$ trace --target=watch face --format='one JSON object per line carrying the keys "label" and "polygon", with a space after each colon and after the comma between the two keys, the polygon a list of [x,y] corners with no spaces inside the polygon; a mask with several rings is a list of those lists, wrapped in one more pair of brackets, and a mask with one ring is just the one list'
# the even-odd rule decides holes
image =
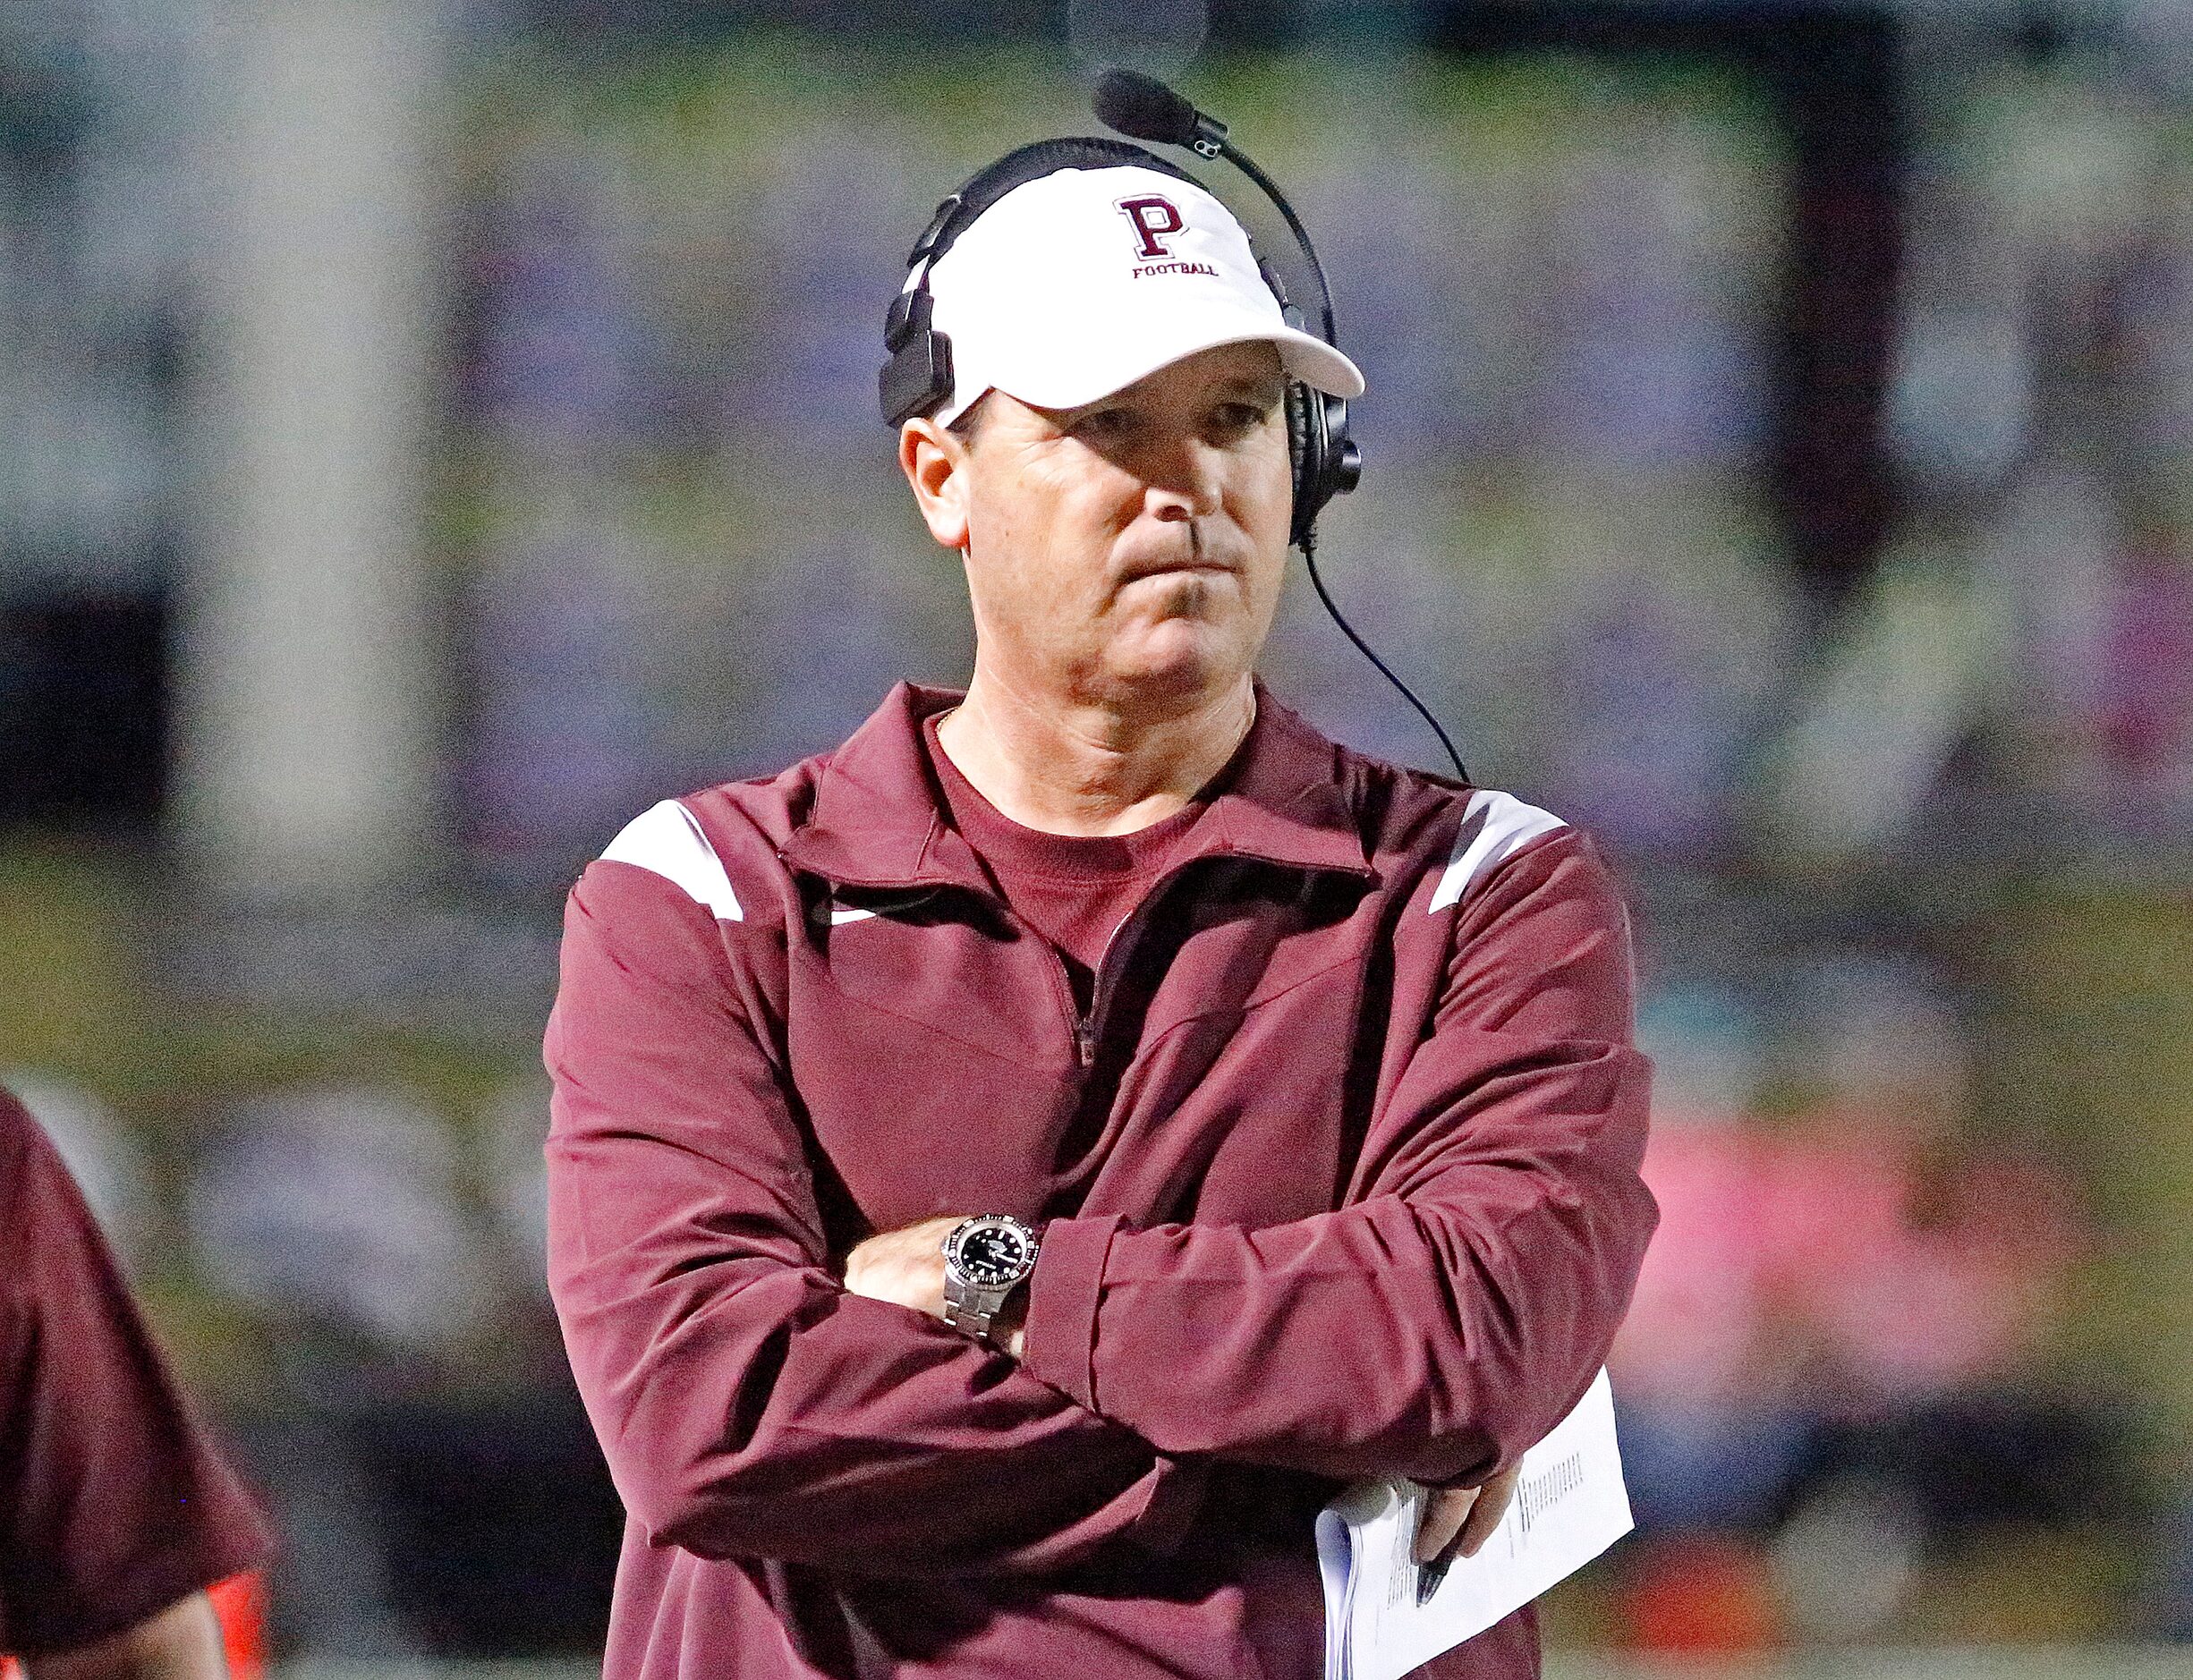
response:
{"label": "watch face", "polygon": [[1027,1235],[1017,1226],[1003,1224],[981,1224],[957,1240],[953,1256],[956,1268],[968,1282],[983,1288],[1003,1287],[1019,1282],[1029,1268],[1033,1245]]}

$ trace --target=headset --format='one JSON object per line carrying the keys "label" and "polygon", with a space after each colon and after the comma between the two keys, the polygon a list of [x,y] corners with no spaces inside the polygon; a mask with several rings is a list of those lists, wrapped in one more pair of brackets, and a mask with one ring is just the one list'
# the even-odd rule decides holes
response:
{"label": "headset", "polygon": [[[1100,137],[1068,137],[1024,145],[979,172],[941,202],[908,256],[908,280],[888,308],[884,335],[888,361],[878,375],[882,419],[892,427],[935,411],[952,395],[954,385],[950,338],[931,325],[931,271],[956,238],[985,211],[1016,188],[1067,168],[1145,167],[1200,186],[1186,171],[1140,146]],[[1290,543],[1300,548],[1318,598],[1344,634],[1431,726],[1464,783],[1470,779],[1458,751],[1440,721],[1343,616],[1322,580],[1315,557],[1317,516],[1333,498],[1356,489],[1362,476],[1362,450],[1350,436],[1347,401],[1289,379],[1285,398],[1293,480]],[[1295,239],[1320,296],[1319,336],[1339,348],[1330,290],[1306,228],[1277,185],[1228,138],[1226,127],[1161,82],[1136,72],[1112,69],[1098,80],[1093,100],[1094,114],[1109,127],[1135,139],[1186,147],[1205,160],[1223,157],[1247,176],[1275,206]],[[1251,241],[1261,276],[1280,305],[1284,322],[1300,331],[1305,325],[1274,267]]]}

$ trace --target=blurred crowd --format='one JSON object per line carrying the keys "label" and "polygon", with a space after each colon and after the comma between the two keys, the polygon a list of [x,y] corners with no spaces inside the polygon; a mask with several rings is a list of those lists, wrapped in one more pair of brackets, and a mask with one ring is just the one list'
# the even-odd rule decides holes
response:
{"label": "blurred crowd", "polygon": [[1928,1605],[1946,1573],[2048,1532],[2062,1539],[2068,1596],[2108,1594],[2125,1540],[2131,1482],[2118,1417],[2053,1364],[2095,1234],[2075,1184],[2039,1150],[1976,1125],[1968,1035],[1924,969],[1842,955],[1798,972],[1769,1032],[1759,1003],[1725,990],[1682,989],[1659,997],[1645,1025],[1659,1080],[1646,1173],[1664,1218],[1615,1354],[1627,1469],[1645,1545],[1632,1556],[1631,1620],[1645,1642],[1715,1650],[1788,1637],[1827,1642],[1908,1631],[1934,1614],[1967,1636],[2014,1631],[1999,1604]]}
{"label": "blurred crowd", "polygon": [[[1475,772],[1594,828],[1636,886],[1658,1129],[1646,1167],[1664,1217],[1614,1369],[1640,1538],[1551,1614],[1557,1635],[1674,1648],[2193,1631],[2193,1311],[2178,1299],[2193,1220],[2186,869],[2193,851],[2193,101],[2163,8],[2136,8],[2141,30],[1907,31],[1901,276],[1880,438],[1898,484],[1892,539],[1848,588],[1799,572],[1762,484],[1777,405],[1790,150],[1775,108],[1738,63],[1598,54],[1449,57],[1410,49],[1214,56],[1193,83],[1295,196],[1330,263],[1343,340],[1367,370],[1365,489],[1328,517],[1328,573],[1358,624],[1449,722]],[[584,1648],[601,1623],[618,1515],[562,1367],[540,1268],[543,1081],[527,1069],[547,946],[392,1048],[393,982],[233,996],[186,949],[221,917],[179,902],[156,851],[173,604],[188,590],[200,79],[210,72],[195,7],[0,7],[0,1068],[55,1137],[273,1506],[285,1540],[274,1607],[289,1648],[359,1656]],[[957,581],[905,508],[872,407],[881,309],[929,206],[972,167],[1036,133],[1085,127],[1071,69],[1036,47],[862,52],[824,31],[563,45],[502,21],[458,37],[445,111],[447,354],[427,506],[449,598],[442,882],[455,918],[552,918],[557,887],[653,798],[776,766],[839,739],[897,677],[954,680],[970,645]],[[1271,648],[1273,687],[1339,736],[1421,764],[1429,742],[1296,589]],[[88,827],[121,848],[52,849]]]}

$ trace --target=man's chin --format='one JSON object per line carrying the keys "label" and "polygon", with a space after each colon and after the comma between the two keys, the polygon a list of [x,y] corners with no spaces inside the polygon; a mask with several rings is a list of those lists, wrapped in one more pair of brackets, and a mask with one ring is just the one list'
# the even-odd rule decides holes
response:
{"label": "man's chin", "polygon": [[1144,631],[1126,646],[1115,648],[1107,664],[1108,675],[1119,691],[1154,699],[1194,698],[1230,685],[1245,673],[1253,660],[1253,650],[1246,658],[1237,639],[1214,626],[1185,620],[1169,620]]}

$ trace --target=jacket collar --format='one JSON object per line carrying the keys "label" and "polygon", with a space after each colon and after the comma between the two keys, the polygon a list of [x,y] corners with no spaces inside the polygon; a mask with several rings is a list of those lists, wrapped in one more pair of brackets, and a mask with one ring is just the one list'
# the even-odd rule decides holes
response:
{"label": "jacket collar", "polygon": [[[987,893],[994,889],[973,850],[946,822],[941,794],[933,784],[921,735],[923,719],[959,703],[960,692],[900,683],[875,712],[825,762],[808,817],[780,850],[787,864],[839,885],[882,888],[956,886]],[[1373,876],[1355,817],[1340,781],[1340,749],[1274,699],[1258,683],[1257,715],[1225,787],[1193,828],[1177,864],[1202,856],[1242,855],[1301,870]]]}

